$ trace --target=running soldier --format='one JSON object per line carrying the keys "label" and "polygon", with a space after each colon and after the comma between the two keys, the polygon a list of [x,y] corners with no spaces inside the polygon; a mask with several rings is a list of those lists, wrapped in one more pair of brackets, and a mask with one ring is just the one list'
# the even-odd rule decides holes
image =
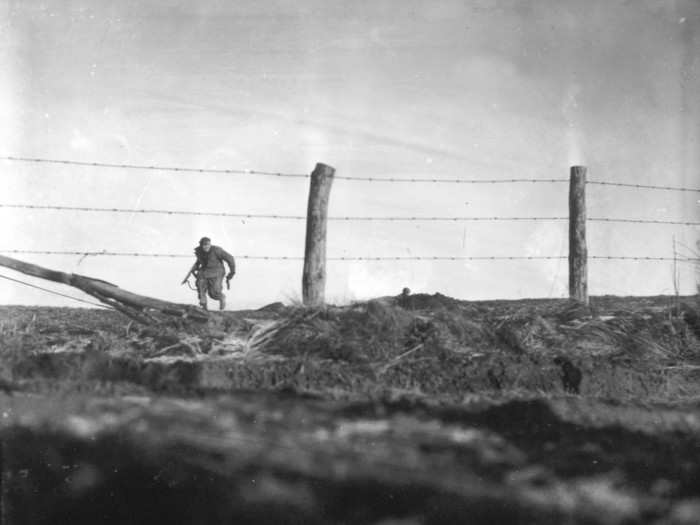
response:
{"label": "running soldier", "polygon": [[225,296],[222,289],[222,284],[225,273],[224,261],[228,264],[229,272],[226,276],[226,286],[230,288],[230,281],[235,274],[235,259],[221,247],[211,244],[210,238],[203,237],[194,251],[196,257],[196,261],[181,284],[186,283],[190,275],[195,275],[200,307],[207,310],[207,293],[212,299],[220,301],[220,311],[226,308]]}

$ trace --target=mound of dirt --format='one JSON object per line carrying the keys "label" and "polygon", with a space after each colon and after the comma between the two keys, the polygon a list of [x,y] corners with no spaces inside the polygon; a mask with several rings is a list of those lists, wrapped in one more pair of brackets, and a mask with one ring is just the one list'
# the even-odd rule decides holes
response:
{"label": "mound of dirt", "polygon": [[372,395],[392,389],[452,397],[484,391],[581,394],[616,397],[700,395],[700,339],[697,332],[698,317],[692,301],[685,301],[679,309],[672,301],[636,299],[632,302],[593,299],[591,308],[566,301],[461,302],[438,294],[398,296],[340,307],[312,309],[274,305],[255,311],[222,314],[205,332],[142,327],[126,321],[116,322],[114,312],[60,309],[6,309],[7,318],[0,333],[2,348],[0,378],[8,383],[27,384],[38,379],[60,379],[72,381],[124,381],[162,391],[234,390],[244,388],[290,388],[350,395]]}
{"label": "mound of dirt", "polygon": [[15,523],[352,523],[601,524],[695,524],[700,513],[700,460],[700,341],[696,298],[593,298],[591,308],[560,300],[462,302],[440,295],[404,295],[338,307],[311,309],[275,304],[256,310],[215,314],[208,326],[191,329],[184,323],[145,328],[106,310],[0,307],[0,453],[1,515]]}

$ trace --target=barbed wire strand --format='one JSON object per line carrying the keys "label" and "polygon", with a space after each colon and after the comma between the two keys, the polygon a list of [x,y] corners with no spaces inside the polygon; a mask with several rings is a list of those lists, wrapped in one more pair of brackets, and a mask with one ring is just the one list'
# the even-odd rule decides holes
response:
{"label": "barbed wire strand", "polygon": [[684,257],[670,257],[626,256],[589,256],[588,259],[605,260],[624,260],[647,261],[672,261],[676,260],[679,262],[692,262],[694,263],[700,261],[700,258]]}
{"label": "barbed wire strand", "polygon": [[206,212],[182,210],[154,209],[124,208],[110,208],[78,206],[41,205],[19,204],[9,204],[1,203],[0,208],[29,209],[35,209],[65,211],[96,212],[127,213],[152,214],[174,215],[197,216],[209,216],[222,217],[245,218],[283,219],[298,220],[305,219],[305,216],[297,215],[261,214],[234,213],[226,212]]}
{"label": "barbed wire strand", "polygon": [[[546,260],[567,259],[567,255],[550,256],[545,256],[343,256],[327,257],[327,260],[338,261],[395,261],[418,260],[449,261],[470,260]],[[130,252],[98,251],[76,251],[28,250],[0,250],[0,253],[43,255],[67,255],[94,256],[143,257],[168,258],[191,258],[195,255],[168,253]],[[594,256],[588,256],[588,259],[623,260],[652,261],[672,261],[675,257],[629,256]],[[271,256],[237,255],[238,259],[261,260],[286,260],[303,261],[305,257],[297,256]],[[700,261],[700,258],[678,258],[679,261]]]}
{"label": "barbed wire strand", "polygon": [[568,236],[562,234],[559,251],[561,258],[557,262],[556,270],[553,276],[551,285],[549,290],[548,299],[552,297],[555,285],[559,281],[559,277],[561,266],[561,262],[564,257],[566,242],[568,240]]}
{"label": "barbed wire strand", "polygon": [[614,218],[599,218],[596,217],[592,218],[588,218],[587,221],[596,222],[630,223],[649,224],[661,224],[676,225],[695,226],[699,226],[700,222],[691,221],[673,220],[640,219]]}
{"label": "barbed wire strand", "polygon": [[[135,208],[111,208],[76,206],[17,204],[0,203],[0,208],[9,209],[33,209],[63,211],[96,212],[125,213],[224,217],[248,219],[299,220],[305,220],[307,216],[299,215],[265,214],[218,212],[208,212],[181,210]],[[533,216],[529,217],[511,216],[489,216],[485,217],[465,216],[330,216],[328,221],[391,222],[456,222],[527,221],[565,221],[570,218],[564,216]],[[658,224],[700,226],[700,222],[673,220],[616,218],[603,218],[594,217],[586,219],[591,222]]]}
{"label": "barbed wire strand", "polygon": [[[85,257],[98,256],[133,257],[175,258],[194,258],[195,254],[167,253],[129,252],[99,251],[55,250],[0,250],[0,253],[11,254],[44,255],[76,255]],[[290,256],[266,256],[244,255],[238,255],[235,257],[239,259],[262,260],[302,260],[303,262],[304,257]]]}
{"label": "barbed wire strand", "polygon": [[89,301],[76,297],[58,292],[17,279],[4,275],[0,274],[0,278],[27,286],[33,288],[41,290],[45,292],[66,298],[72,299],[72,300],[83,303],[103,308],[113,310],[113,308],[107,305],[95,302]]}
{"label": "barbed wire strand", "polygon": [[370,182],[404,183],[429,183],[474,184],[493,184],[516,183],[560,183],[569,182],[569,179],[547,178],[521,178],[499,179],[473,179],[451,178],[442,178],[402,177],[368,177],[346,176],[340,176],[336,175],[333,179]]}
{"label": "barbed wire strand", "polygon": [[[57,164],[90,167],[149,170],[194,173],[209,173],[255,175],[301,178],[308,178],[311,174],[277,172],[243,169],[196,168],[175,166],[149,165],[122,163],[93,162],[79,161],[67,159],[53,159],[33,157],[7,156],[0,156],[0,160],[16,162]],[[333,179],[370,182],[409,183],[453,183],[476,184],[527,183],[563,183],[570,181],[565,178],[546,178],[474,179],[422,177],[362,177],[335,175]],[[613,186],[638,189],[645,189],[688,192],[700,192],[700,188],[694,188],[640,184],[595,180],[589,180],[586,184]]]}
{"label": "barbed wire strand", "polygon": [[[195,173],[208,173],[275,176],[280,177],[309,178],[310,174],[276,172],[242,169],[197,168],[154,165],[143,165],[123,163],[89,162],[64,159],[52,159],[29,157],[7,156],[0,156],[0,160],[18,162],[52,164],[71,165],[87,167],[130,169]],[[335,175],[333,179],[342,180],[373,182],[387,182],[394,183],[398,182],[415,183],[453,183],[476,184],[523,183],[543,183],[568,182],[568,179],[546,179],[524,178],[498,179],[465,179],[453,178],[449,179],[433,178],[373,177],[362,177]]]}
{"label": "barbed wire strand", "polygon": [[142,165],[122,163],[90,162],[70,160],[25,157],[5,156],[0,156],[0,160],[31,163],[56,164],[92,167],[145,170],[193,173],[239,174],[242,175],[260,175],[281,177],[304,178],[308,178],[310,174],[276,172],[242,169],[195,168],[187,167],[152,165]]}
{"label": "barbed wire strand", "polygon": [[623,183],[607,181],[589,180],[586,184],[596,185],[613,186],[638,189],[648,189],[669,191],[692,192],[700,192],[699,188],[676,187],[672,186],[650,185],[641,184]]}

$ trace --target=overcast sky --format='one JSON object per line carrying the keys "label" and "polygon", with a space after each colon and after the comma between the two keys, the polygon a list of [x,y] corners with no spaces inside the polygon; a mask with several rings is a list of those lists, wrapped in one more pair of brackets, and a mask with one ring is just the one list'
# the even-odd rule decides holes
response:
{"label": "overcast sky", "polygon": [[[309,173],[318,160],[336,167],[338,175],[455,178],[567,178],[570,164],[586,164],[590,179],[700,187],[700,1],[449,1],[383,0],[362,1],[294,0],[285,1],[97,0],[0,0],[0,154],[105,162]],[[247,175],[188,174],[0,162],[3,184],[1,203],[160,208],[239,213],[305,214],[308,180]],[[0,249],[93,250],[189,253],[203,234],[236,255],[303,255],[304,221],[89,213],[0,209],[3,228]],[[480,261],[330,262],[326,295],[332,303],[401,292],[402,286],[469,299],[566,296],[567,260],[484,262]],[[410,256],[567,255],[567,222],[330,223],[328,256]],[[391,184],[336,180],[331,193],[330,215],[566,216],[568,184]],[[23,259],[53,268],[106,279],[132,291],[183,302],[195,302],[194,293],[179,284],[191,260],[26,255]],[[700,221],[700,194],[588,186],[588,216]],[[672,237],[694,249],[699,229],[682,226],[589,223],[590,255],[672,256]],[[300,298],[301,262],[240,260],[229,303],[233,309]],[[634,295],[673,293],[672,266],[669,262],[590,261],[589,293]],[[32,304],[75,304],[14,284],[0,282],[0,302]],[[681,292],[694,293],[693,267],[682,264]]]}

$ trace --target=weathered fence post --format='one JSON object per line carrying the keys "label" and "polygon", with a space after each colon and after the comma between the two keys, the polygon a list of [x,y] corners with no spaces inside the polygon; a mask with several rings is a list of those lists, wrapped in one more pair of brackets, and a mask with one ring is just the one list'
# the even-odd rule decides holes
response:
{"label": "weathered fence post", "polygon": [[586,233],[586,207],[585,203],[586,167],[582,166],[571,166],[570,171],[569,208],[569,292],[570,298],[587,305],[589,301],[587,286],[587,256]]}
{"label": "weathered fence post", "polygon": [[308,306],[318,306],[324,304],[326,275],[326,254],[327,214],[330,192],[333,180],[335,169],[322,163],[318,163],[311,175],[307,213],[305,253],[302,283],[303,305]]}

